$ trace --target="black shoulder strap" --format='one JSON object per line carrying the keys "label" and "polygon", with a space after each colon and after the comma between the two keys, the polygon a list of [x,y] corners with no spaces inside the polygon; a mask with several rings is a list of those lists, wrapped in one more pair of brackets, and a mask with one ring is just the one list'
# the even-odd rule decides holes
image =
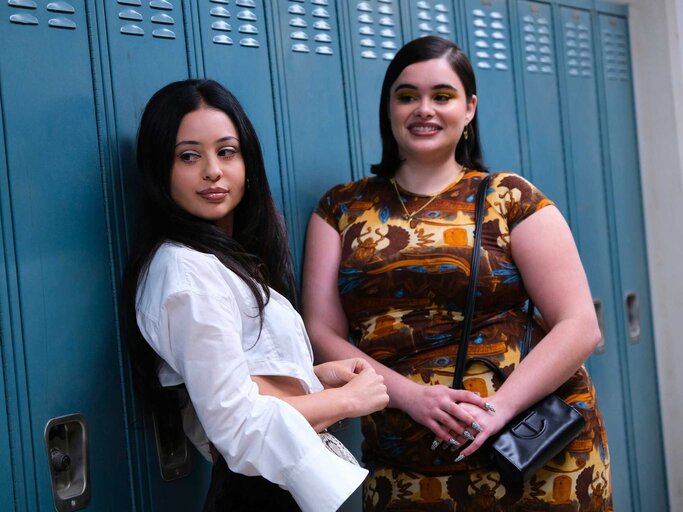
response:
{"label": "black shoulder strap", "polygon": [[[483,222],[485,199],[487,192],[490,175],[487,175],[480,183],[476,198],[475,213],[475,228],[469,279],[461,339],[458,351],[452,387],[456,389],[462,388],[462,383],[466,366],[469,340],[471,334],[472,320],[474,312],[475,295],[479,272],[479,257],[481,245],[481,235]],[[529,298],[524,333],[520,349],[520,361],[530,352],[533,326],[534,304]]]}
{"label": "black shoulder strap", "polygon": [[484,213],[485,199],[487,194],[490,175],[486,175],[482,180],[477,191],[475,207],[475,220],[474,237],[470,267],[470,273],[467,291],[465,314],[463,321],[462,334],[457,357],[454,378],[452,387],[458,389],[462,387],[462,380],[464,375],[468,344],[471,331],[471,326],[474,310],[475,295],[479,272],[479,258],[481,243],[481,235]]}

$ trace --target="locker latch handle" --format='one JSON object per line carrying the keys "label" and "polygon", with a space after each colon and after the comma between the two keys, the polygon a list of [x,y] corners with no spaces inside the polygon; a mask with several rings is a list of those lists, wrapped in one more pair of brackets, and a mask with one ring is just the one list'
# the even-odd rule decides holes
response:
{"label": "locker latch handle", "polygon": [[55,508],[58,512],[69,512],[86,508],[90,501],[91,487],[90,482],[88,452],[88,437],[85,419],[82,414],[72,414],[51,419],[46,425],[44,433],[47,459],[51,477],[52,492]]}
{"label": "locker latch handle", "polygon": [[640,310],[638,296],[636,292],[630,292],[626,294],[625,300],[625,304],[627,321],[627,325],[629,341],[634,344],[640,342],[641,328]]}

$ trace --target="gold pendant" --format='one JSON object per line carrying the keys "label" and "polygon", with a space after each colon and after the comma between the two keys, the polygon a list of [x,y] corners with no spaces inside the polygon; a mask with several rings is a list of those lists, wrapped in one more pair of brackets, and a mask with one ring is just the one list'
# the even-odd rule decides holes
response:
{"label": "gold pendant", "polygon": [[411,219],[411,216],[407,214],[403,214],[403,219],[407,221]]}

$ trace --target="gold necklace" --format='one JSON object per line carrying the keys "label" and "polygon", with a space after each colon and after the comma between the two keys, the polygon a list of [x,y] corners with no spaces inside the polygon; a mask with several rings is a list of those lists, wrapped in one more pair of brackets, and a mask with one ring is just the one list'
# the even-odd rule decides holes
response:
{"label": "gold necklace", "polygon": [[402,207],[404,212],[403,216],[402,216],[404,220],[413,220],[413,217],[419,213],[423,210],[430,204],[441,194],[453,186],[454,183],[458,181],[461,177],[464,170],[464,166],[462,166],[459,173],[457,178],[453,182],[449,183],[446,187],[434,194],[429,196],[429,200],[421,207],[412,213],[408,211],[401,197],[395,178],[391,178],[390,180],[393,185],[395,191],[398,199]]}

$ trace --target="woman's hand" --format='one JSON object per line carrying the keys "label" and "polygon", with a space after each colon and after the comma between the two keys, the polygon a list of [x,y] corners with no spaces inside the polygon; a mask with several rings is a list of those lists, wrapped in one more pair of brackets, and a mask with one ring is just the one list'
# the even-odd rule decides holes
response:
{"label": "woman's hand", "polygon": [[370,364],[365,360],[361,358],[352,358],[348,359],[327,362],[314,366],[314,372],[325,388],[336,388],[344,385],[354,378],[362,371],[367,368],[371,368]]}
{"label": "woman's hand", "polygon": [[465,429],[472,431],[472,423],[476,421],[476,416],[471,413],[474,408],[487,414],[485,400],[476,394],[465,390],[456,390],[443,385],[422,385],[412,382],[413,388],[404,396],[409,396],[408,400],[401,404],[401,409],[412,417],[417,422],[434,432],[437,441],[447,441],[451,438],[456,438],[461,435]]}
{"label": "woman's hand", "polygon": [[344,385],[337,389],[345,395],[349,407],[348,411],[348,415],[353,417],[366,415],[385,408],[389,402],[389,397],[383,377],[377,373],[368,365]]}

